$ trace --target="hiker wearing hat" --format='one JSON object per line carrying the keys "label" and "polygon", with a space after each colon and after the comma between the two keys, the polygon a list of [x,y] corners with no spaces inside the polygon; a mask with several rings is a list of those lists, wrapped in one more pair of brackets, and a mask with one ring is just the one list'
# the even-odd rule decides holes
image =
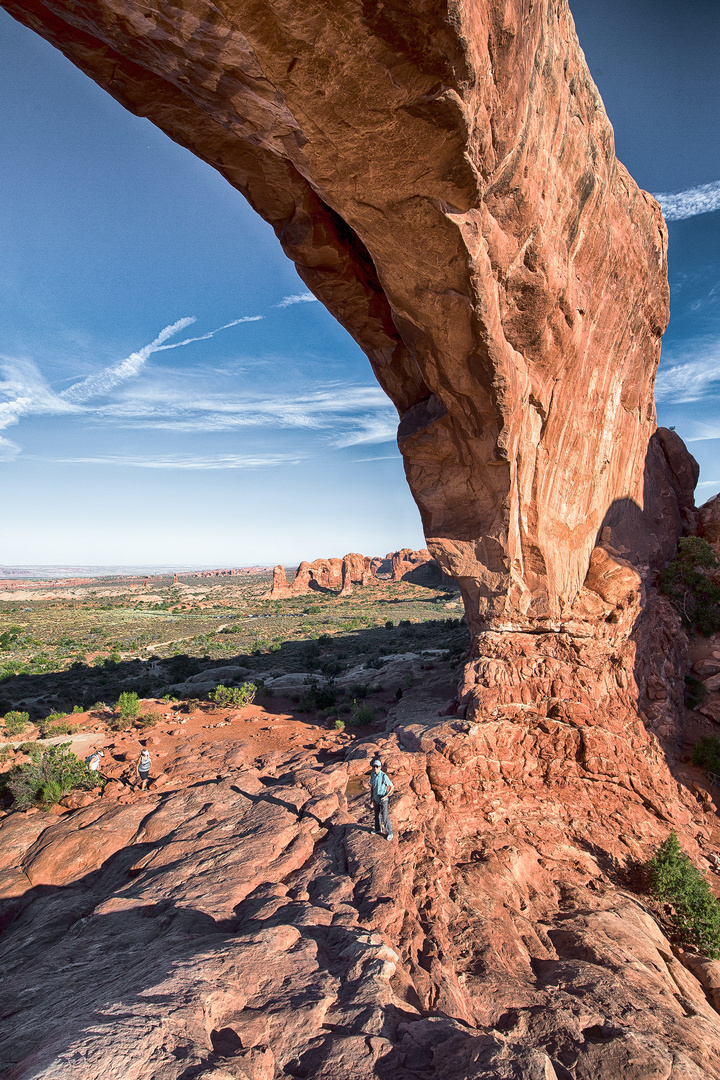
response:
{"label": "hiker wearing hat", "polygon": [[85,759],[87,765],[90,772],[94,772],[99,771],[100,765],[100,760],[104,757],[104,753],[103,749],[98,751],[95,751]]}
{"label": "hiker wearing hat", "polygon": [[145,748],[143,748],[137,763],[137,774],[140,781],[141,790],[146,790],[148,785],[151,760],[149,751]]}
{"label": "hiker wearing hat", "polygon": [[375,818],[375,832],[381,835],[384,831],[387,841],[394,839],[388,813],[388,799],[394,789],[394,785],[382,768],[382,764],[379,758],[375,757],[370,764],[372,768],[370,781],[371,793]]}

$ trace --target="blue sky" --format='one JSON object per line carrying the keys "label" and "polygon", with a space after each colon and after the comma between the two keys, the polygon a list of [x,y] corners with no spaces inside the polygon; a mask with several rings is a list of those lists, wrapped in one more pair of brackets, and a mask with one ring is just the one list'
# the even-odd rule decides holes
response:
{"label": "blue sky", "polygon": [[[0,11],[0,68],[5,106],[0,121],[3,154],[0,176],[0,471],[5,508],[0,530],[0,563],[237,565],[294,561],[356,550],[371,554],[423,543],[419,517],[408,491],[394,439],[395,411],[375,383],[364,355],[319,303],[312,301],[268,228],[222,178],[140,118],[132,117],[53,49]],[[671,323],[664,344],[658,398],[659,421],[676,427],[702,465],[699,503],[720,489],[720,208],[720,82],[716,75],[720,21],[716,3],[585,0],[572,4],[580,39],[615,128],[618,155],[643,187],[662,194],[670,228]]]}

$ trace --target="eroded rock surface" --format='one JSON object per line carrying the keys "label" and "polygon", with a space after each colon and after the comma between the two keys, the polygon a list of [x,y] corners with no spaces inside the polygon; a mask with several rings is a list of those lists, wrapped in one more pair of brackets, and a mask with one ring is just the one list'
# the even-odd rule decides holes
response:
{"label": "eroded rock surface", "polygon": [[[106,1076],[272,1080],[279,1077],[477,1080],[636,1080],[720,1078],[720,1026],[717,965],[682,953],[667,940],[645,901],[622,884],[674,824],[695,861],[704,866],[720,847],[715,815],[671,776],[657,742],[630,724],[610,754],[599,724],[580,725],[529,710],[481,725],[424,716],[425,688],[402,700],[393,732],[363,742],[278,717],[274,725],[248,723],[245,735],[181,739],[163,790],[118,796],[117,789],[64,816],[11,814],[0,822],[3,993],[0,1050],[4,1080],[105,1080]],[[368,761],[378,751],[397,785],[391,808],[395,841],[373,835],[367,792]]]}
{"label": "eroded rock surface", "polygon": [[380,578],[434,586],[442,584],[452,584],[452,579],[447,576],[438,562],[424,549],[417,551],[406,548],[386,554],[385,558],[373,558],[357,553],[349,553],[341,559],[319,559],[312,562],[303,561],[298,567],[292,583],[288,583],[285,570],[281,565],[274,567],[272,588],[266,596],[270,599],[283,599],[306,594],[319,590],[340,590],[339,596],[350,596],[354,586],[367,587]]}
{"label": "eroded rock surface", "polygon": [[[612,130],[584,61],[566,2],[493,0],[440,4],[311,0],[291,10],[279,0],[192,0],[156,7],[134,0],[2,0],[7,11],[42,34],[128,108],[146,117],[219,170],[272,226],[304,281],[359,342],[400,414],[399,440],[432,555],[463,585],[472,629],[557,627],[573,608],[601,529],[627,507],[644,510],[649,487],[662,486],[673,471],[665,453],[647,452],[655,427],[652,386],[668,309],[666,231],[657,203],[638,188],[614,155]],[[671,520],[656,539],[654,557],[674,543]]]}

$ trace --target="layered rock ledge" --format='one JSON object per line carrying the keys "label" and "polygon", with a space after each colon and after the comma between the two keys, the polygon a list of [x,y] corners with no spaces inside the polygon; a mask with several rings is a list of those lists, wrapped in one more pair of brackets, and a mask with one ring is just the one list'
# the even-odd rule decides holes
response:
{"label": "layered rock ledge", "polygon": [[[286,1076],[317,1080],[443,1078],[450,1080],[699,1080],[720,1077],[720,966],[689,955],[667,940],[646,900],[633,890],[634,868],[674,826],[699,864],[720,863],[720,831],[714,814],[669,774],[659,746],[630,724],[612,747],[602,727],[527,713],[479,725],[425,716],[426,689],[403,700],[393,732],[358,743],[284,717],[248,716],[231,738],[179,737],[175,766],[160,792],[125,794],[117,781],[104,797],[62,816],[13,814],[0,821],[0,954],[4,975],[0,1059],[4,1080],[105,1080],[106,1076],[264,1080]],[[395,841],[373,835],[367,792],[369,760],[379,752],[397,787],[391,808]],[[630,775],[627,762],[644,763]]]}

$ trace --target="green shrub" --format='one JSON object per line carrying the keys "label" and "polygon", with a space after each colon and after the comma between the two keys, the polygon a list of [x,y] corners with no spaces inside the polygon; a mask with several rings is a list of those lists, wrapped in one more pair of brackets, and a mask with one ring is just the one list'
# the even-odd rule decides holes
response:
{"label": "green shrub", "polygon": [[716,736],[711,735],[709,736],[703,736],[694,744],[691,754],[691,760],[693,764],[709,772],[720,774],[720,739]]}
{"label": "green shrub", "polygon": [[17,643],[18,639],[22,633],[22,628],[17,626],[12,626],[7,630],[0,634],[0,650],[7,651],[11,649]]}
{"label": "green shrub", "polygon": [[361,704],[356,701],[353,701],[348,722],[352,726],[363,726],[371,724],[375,718],[375,711],[368,703],[364,702]]}
{"label": "green shrub", "polygon": [[85,763],[71,752],[69,743],[43,747],[35,760],[15,767],[7,776],[5,785],[14,798],[14,805],[21,810],[37,803],[48,806],[52,805],[74,788],[91,788],[97,785],[99,781],[96,773],[90,773]]}
{"label": "green shrub", "polygon": [[334,722],[335,729],[340,731],[344,730],[345,726],[345,722],[341,719],[337,718]]}
{"label": "green shrub", "polygon": [[139,714],[135,721],[135,725],[141,728],[146,728],[155,726],[160,718],[157,715],[149,712]]}
{"label": "green shrub", "polygon": [[39,761],[42,750],[42,745],[34,742],[28,742],[20,745],[17,750],[29,756],[35,762]]}
{"label": "green shrub", "polygon": [[125,691],[120,694],[116,704],[116,709],[120,712],[120,717],[124,720],[133,720],[139,715],[139,698],[137,693],[133,691]]}
{"label": "green shrub", "polygon": [[239,708],[245,707],[253,702],[258,688],[253,683],[245,682],[239,687],[228,687],[221,684],[216,687],[208,696],[211,701],[220,706],[231,706]]}
{"label": "green shrub", "polygon": [[337,692],[334,680],[329,677],[318,683],[316,679],[311,680],[300,702],[300,711],[307,712],[328,708],[336,704],[337,698]]}
{"label": "green shrub", "polygon": [[110,720],[109,725],[113,731],[120,732],[127,730],[134,725],[134,720],[129,717],[124,717],[120,715],[116,715]]}
{"label": "green shrub", "polygon": [[707,636],[720,629],[720,590],[710,579],[706,571],[717,568],[718,560],[710,543],[698,537],[685,537],[679,541],[677,558],[660,572],[659,580],[662,592],[668,597],[680,614],[685,626]]}
{"label": "green shrub", "polygon": [[691,709],[695,709],[704,699],[706,695],[706,688],[701,680],[690,674],[687,674],[684,679],[685,685],[684,697],[685,705]]}
{"label": "green shrub", "polygon": [[65,720],[52,724],[47,723],[48,718],[40,723],[40,733],[42,738],[54,737],[54,736],[74,734],[78,729],[78,725],[72,724]]}
{"label": "green shrub", "polygon": [[694,865],[688,855],[682,851],[677,835],[674,830],[647,865],[650,892],[657,898],[669,902],[674,909],[673,920],[684,943],[714,959],[720,958],[720,904],[714,897],[704,876]]}
{"label": "green shrub", "polygon": [[385,628],[388,629],[392,629],[394,628],[394,624],[392,620],[387,620],[385,623]]}
{"label": "green shrub", "polygon": [[28,725],[30,721],[29,713],[17,711],[13,710],[5,714],[4,721],[6,735],[13,735],[21,733]]}
{"label": "green shrub", "polygon": [[49,807],[58,803],[65,793],[60,785],[57,781],[51,780],[44,784],[40,790],[39,799],[43,806]]}

